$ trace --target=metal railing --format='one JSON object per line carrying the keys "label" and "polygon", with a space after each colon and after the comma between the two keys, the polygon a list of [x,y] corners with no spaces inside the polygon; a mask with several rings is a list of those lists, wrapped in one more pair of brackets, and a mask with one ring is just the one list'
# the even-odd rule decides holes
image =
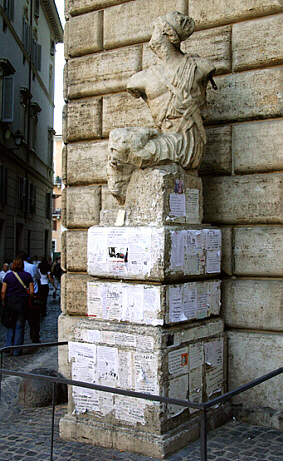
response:
{"label": "metal railing", "polygon": [[[8,350],[19,349],[19,346],[12,346],[0,349],[1,358],[0,379],[0,403],[1,401],[1,393],[2,375],[9,375],[24,378],[31,378],[53,383],[52,402],[52,417],[51,434],[50,461],[53,461],[54,428],[55,412],[55,387],[58,383],[86,388],[94,390],[106,392],[154,401],[196,409],[201,411],[200,446],[201,461],[208,461],[207,452],[208,413],[208,410],[213,407],[229,400],[233,397],[242,393],[282,373],[283,367],[277,369],[250,382],[209,401],[202,403],[187,401],[132,391],[104,386],[58,377],[52,377],[48,376],[9,370],[2,368],[3,362],[3,353]],[[43,348],[66,345],[69,342],[54,342],[52,343],[44,343],[25,345],[21,345],[21,349],[37,348]]]}

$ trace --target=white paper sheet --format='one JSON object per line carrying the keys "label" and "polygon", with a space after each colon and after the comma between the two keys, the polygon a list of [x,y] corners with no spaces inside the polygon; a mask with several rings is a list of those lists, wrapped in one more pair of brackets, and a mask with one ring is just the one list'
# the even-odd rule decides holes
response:
{"label": "white paper sheet", "polygon": [[194,344],[189,345],[189,354],[190,366],[190,370],[197,368],[201,368],[204,363],[204,362],[203,342],[199,342]]}
{"label": "white paper sheet", "polygon": [[89,344],[78,342],[69,341],[68,345],[69,355],[69,361],[74,358],[75,360],[79,360],[81,358],[86,358],[90,359],[94,361],[95,364],[96,360],[96,346],[92,344]]}
{"label": "white paper sheet", "polygon": [[187,200],[187,222],[191,224],[195,224],[199,223],[199,190],[197,189],[189,189],[187,192],[188,199]]}
{"label": "white paper sheet", "polygon": [[[187,400],[188,388],[188,375],[183,375],[176,378],[171,379],[169,382],[169,397],[183,400]],[[186,407],[184,407],[176,405],[168,404],[168,416],[171,417],[178,415],[186,409]]]}
{"label": "white paper sheet", "polygon": [[87,312],[88,316],[92,316],[96,318],[102,318],[103,316],[102,301],[102,285],[98,283],[92,282],[88,282],[87,287]]}
{"label": "white paper sheet", "polygon": [[186,216],[186,198],[185,194],[171,193],[170,196],[169,201],[169,205],[170,209],[169,216],[174,216],[179,217]]}
{"label": "white paper sheet", "polygon": [[217,392],[222,392],[223,388],[223,367],[219,366],[207,371],[206,374],[206,388],[207,396],[210,397]]}
{"label": "white paper sheet", "polygon": [[156,354],[152,353],[144,353],[136,352],[135,355],[134,371],[135,375],[135,391],[153,394],[158,394],[157,363],[157,358]]}
{"label": "white paper sheet", "polygon": [[132,389],[133,387],[133,372],[132,353],[128,351],[123,350],[119,350],[118,353],[118,378],[117,387],[119,387],[125,389]]}
{"label": "white paper sheet", "polygon": [[97,346],[97,366],[98,376],[100,380],[107,380],[110,386],[115,386],[118,379],[118,349],[114,347],[102,346]]}
{"label": "white paper sheet", "polygon": [[182,316],[183,312],[184,314],[183,303],[183,286],[181,285],[177,285],[173,286],[169,286],[169,322],[178,322],[185,319]]}
{"label": "white paper sheet", "polygon": [[169,371],[170,375],[175,376],[188,373],[188,347],[185,347],[168,353],[168,363]]}
{"label": "white paper sheet", "polygon": [[219,338],[212,341],[208,342],[204,344],[205,359],[205,363],[212,366],[213,367],[222,367],[223,365],[223,338]]}
{"label": "white paper sheet", "polygon": [[171,268],[176,268],[180,269],[183,268],[184,264],[184,251],[185,239],[186,233],[183,231],[171,231],[171,240],[172,244],[171,249]]}
{"label": "white paper sheet", "polygon": [[206,271],[208,274],[211,273],[220,273],[221,258],[221,254],[220,250],[208,250],[206,255],[207,263]]}
{"label": "white paper sheet", "polygon": [[[200,403],[202,402],[202,391],[203,387],[202,380],[203,380],[202,373],[202,367],[197,367],[199,368],[192,369],[189,374],[189,400],[193,402]],[[199,410],[191,408],[190,411],[191,414]]]}
{"label": "white paper sheet", "polygon": [[184,310],[184,314],[187,319],[195,319],[197,316],[197,287],[196,283],[186,283],[188,284],[184,284],[183,293]]}

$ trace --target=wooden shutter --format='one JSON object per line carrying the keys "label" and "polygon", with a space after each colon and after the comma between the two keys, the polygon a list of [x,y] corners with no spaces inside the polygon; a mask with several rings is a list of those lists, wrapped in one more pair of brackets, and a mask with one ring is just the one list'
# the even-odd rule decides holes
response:
{"label": "wooden shutter", "polygon": [[14,77],[15,76],[12,75],[8,76],[4,76],[3,79],[3,93],[2,114],[2,122],[12,122],[14,117]]}

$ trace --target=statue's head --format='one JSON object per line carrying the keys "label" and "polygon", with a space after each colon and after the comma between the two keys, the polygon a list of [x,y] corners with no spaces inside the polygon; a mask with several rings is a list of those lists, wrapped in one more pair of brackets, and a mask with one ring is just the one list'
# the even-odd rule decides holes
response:
{"label": "statue's head", "polygon": [[150,47],[154,50],[159,40],[161,35],[166,35],[171,43],[172,43],[178,48],[180,47],[180,43],[188,38],[193,33],[195,25],[194,20],[188,16],[181,13],[177,11],[173,11],[157,18],[154,23],[154,28],[150,42]]}

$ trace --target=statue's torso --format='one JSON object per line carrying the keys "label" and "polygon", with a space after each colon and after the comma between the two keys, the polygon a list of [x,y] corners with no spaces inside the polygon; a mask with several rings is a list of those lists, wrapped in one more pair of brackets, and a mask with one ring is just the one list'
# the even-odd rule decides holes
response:
{"label": "statue's torso", "polygon": [[[149,106],[151,113],[156,125],[161,129],[161,120],[165,111],[166,113],[166,118],[172,120],[166,124],[168,129],[163,124],[162,131],[174,131],[176,127],[173,119],[180,117],[175,111],[174,104],[170,104],[170,100],[174,97],[173,91],[179,92],[178,99],[186,101],[190,97],[193,99],[197,106],[201,107],[205,100],[205,96],[207,81],[207,75],[213,68],[207,60],[197,57],[190,57],[187,55],[180,55],[180,59],[166,65],[162,63],[152,66],[145,71],[140,72],[133,76],[132,79],[135,88],[140,90],[142,96]],[[184,65],[192,70],[187,72],[181,77],[176,79],[177,71]]]}

